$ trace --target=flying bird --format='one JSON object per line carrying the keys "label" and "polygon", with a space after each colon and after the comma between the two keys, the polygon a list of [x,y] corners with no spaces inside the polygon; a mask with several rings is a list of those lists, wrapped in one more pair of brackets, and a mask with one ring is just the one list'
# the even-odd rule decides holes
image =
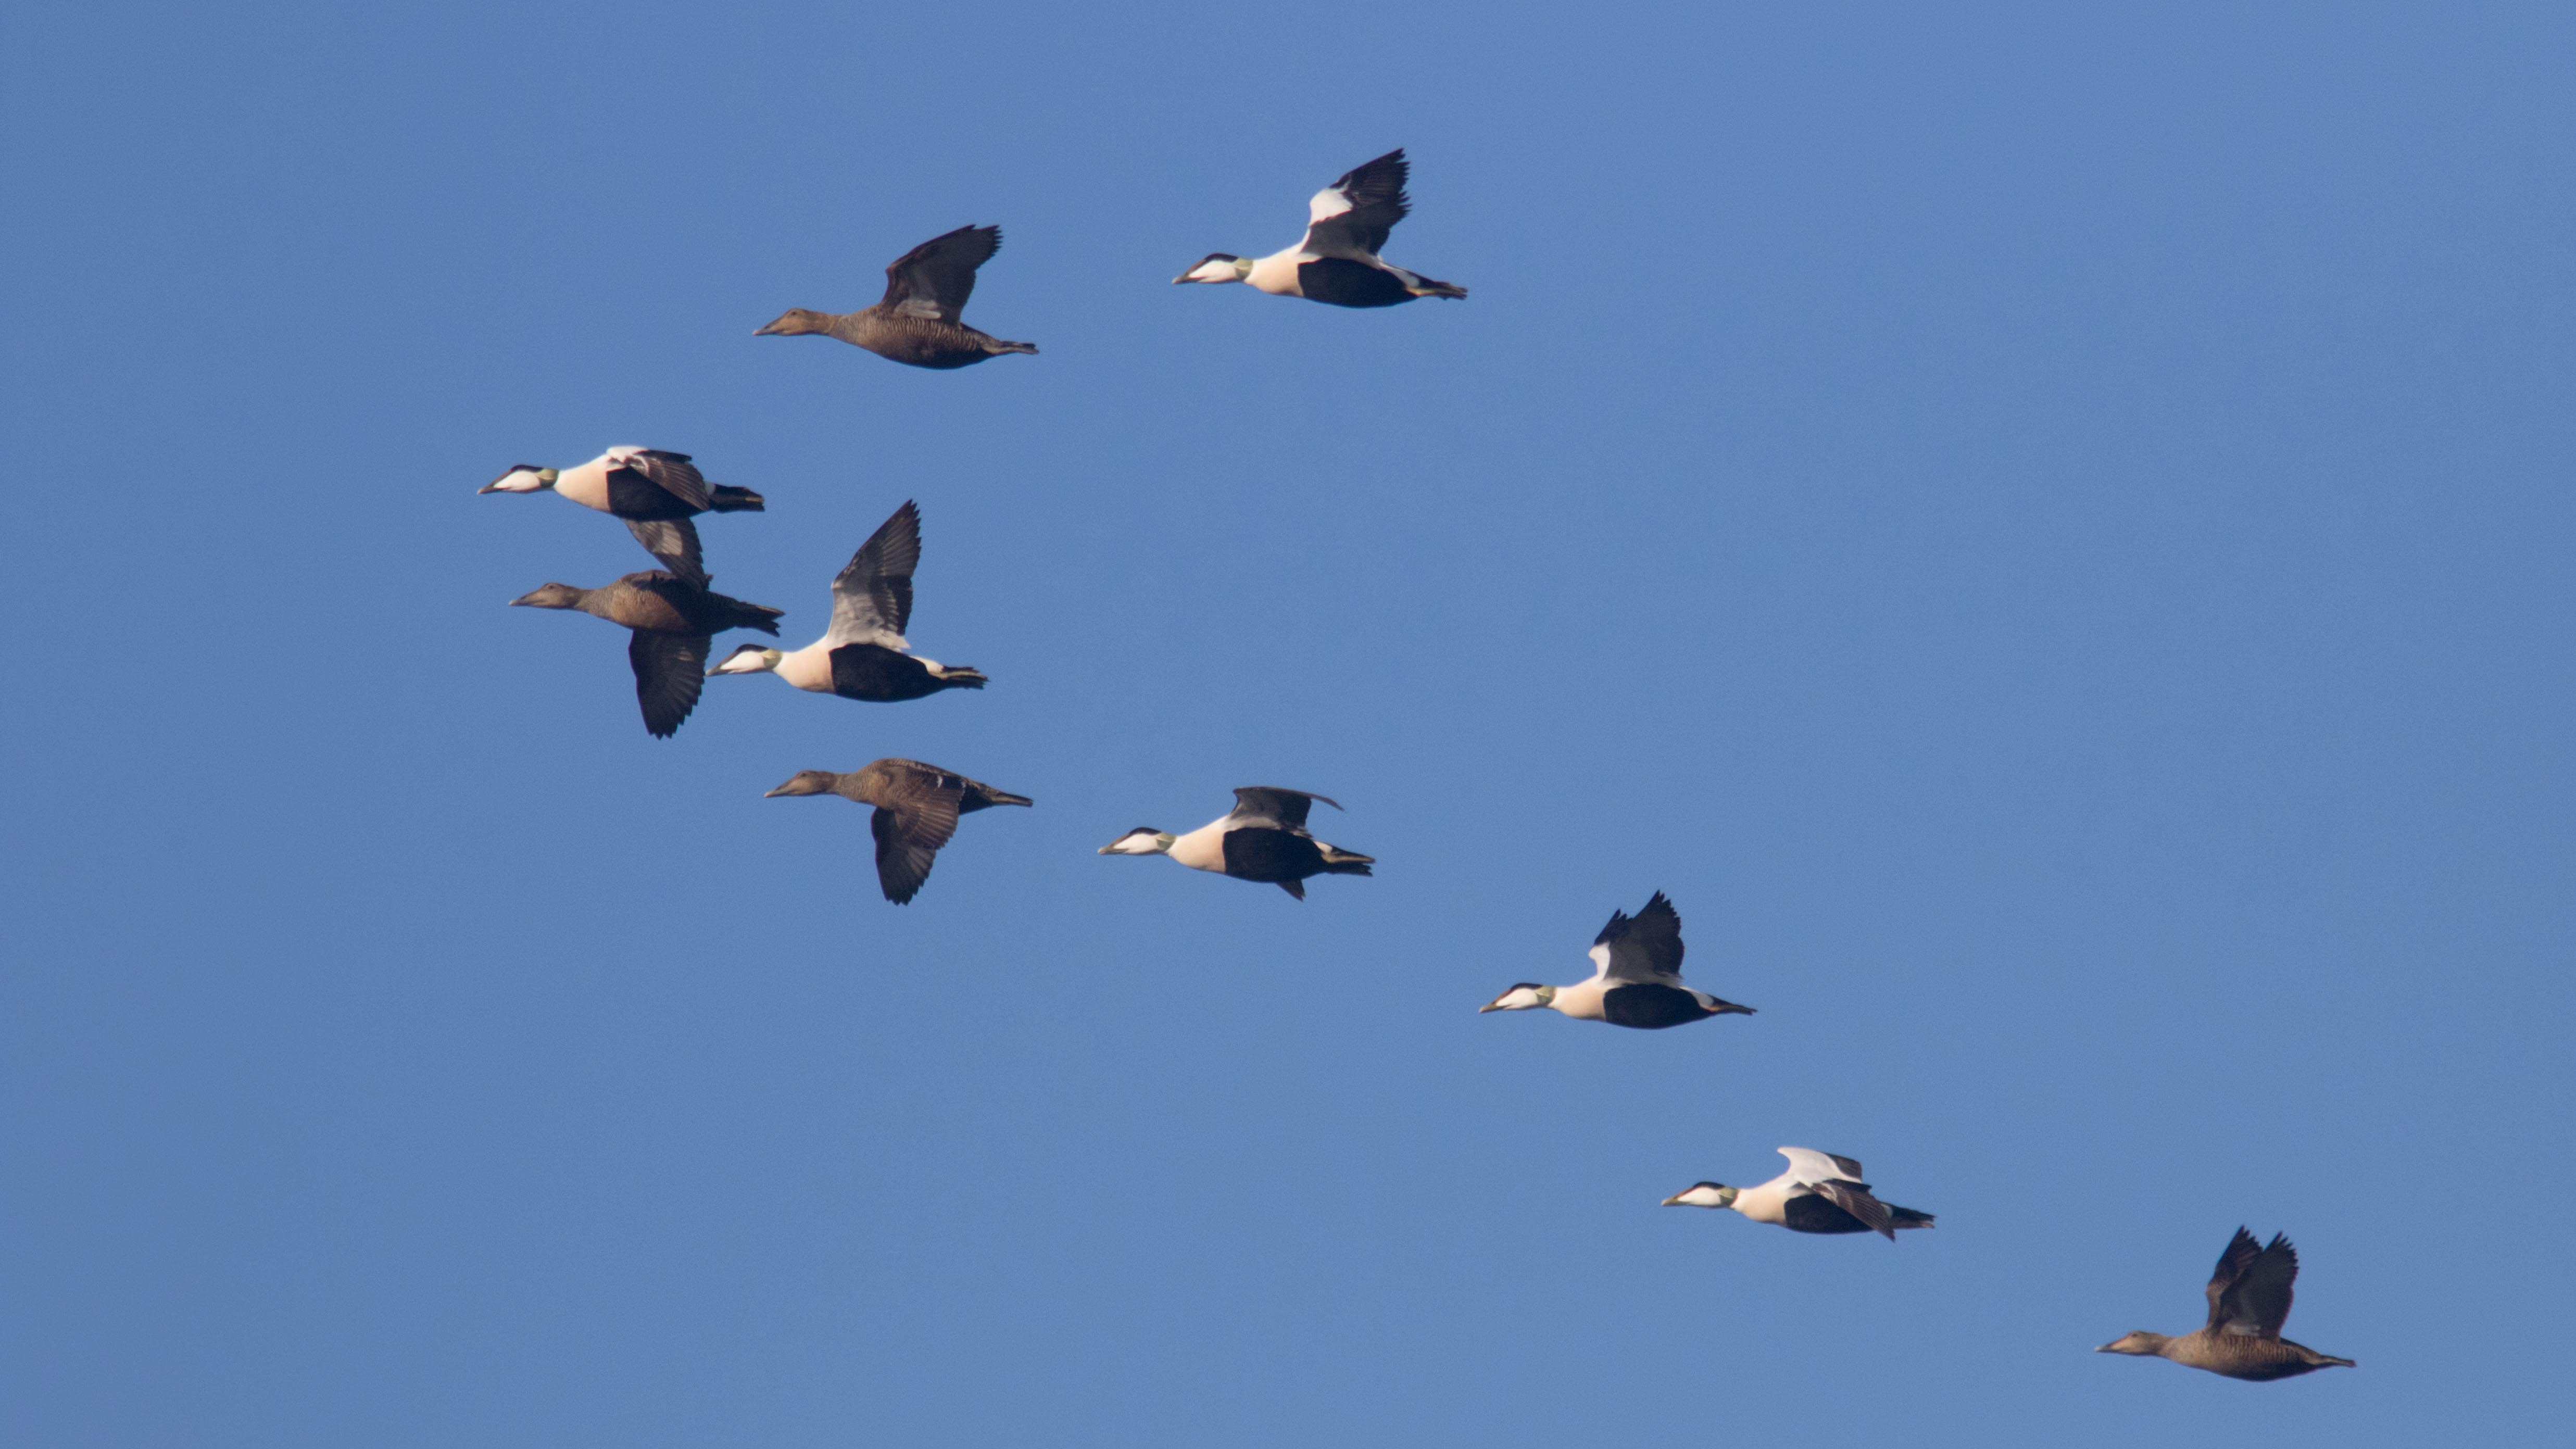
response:
{"label": "flying bird", "polygon": [[1858,1160],[1806,1148],[1785,1146],[1776,1150],[1790,1162],[1789,1170],[1773,1180],[1747,1189],[1704,1181],[1663,1200],[1662,1205],[1732,1209],[1751,1220],[1810,1234],[1879,1233],[1893,1242],[1896,1230],[1933,1227],[1933,1215],[1884,1203],[1874,1197]]}
{"label": "flying bird", "polygon": [[2220,1258],[2205,1291],[2210,1311],[2205,1326],[2179,1338],[2146,1331],[2131,1332],[2095,1351],[2138,1356],[2154,1356],[2240,1380],[2267,1381],[2296,1376],[2331,1366],[2356,1366],[2353,1360],[2323,1354],[2279,1336],[2292,1307],[2294,1282],[2299,1269],[2295,1248],[2279,1233],[2264,1247],[2241,1225]]}
{"label": "flying bird", "polygon": [[1572,1018],[1642,1029],[1665,1028],[1729,1013],[1754,1014],[1754,1010],[1684,986],[1679,973],[1684,952],[1679,915],[1662,892],[1656,892],[1634,918],[1616,910],[1588,952],[1597,969],[1591,979],[1564,987],[1518,982],[1482,1008],[1482,1012],[1548,1008]]}
{"label": "flying bird", "polygon": [[477,493],[522,493],[551,490],[572,501],[624,520],[637,541],[671,573],[689,584],[706,585],[699,536],[690,519],[703,512],[765,511],[762,496],[745,488],[707,484],[689,455],[635,446],[619,446],[569,471],[529,464],[515,465]]}
{"label": "flying bird", "polygon": [[969,225],[924,242],[887,267],[888,284],[882,300],[866,309],[846,314],[829,314],[801,308],[791,309],[753,335],[828,335],[903,364],[941,370],[965,367],[1005,353],[1038,353],[1033,343],[1000,340],[961,322],[962,312],[976,284],[978,268],[999,250],[1001,235],[999,227]]}
{"label": "flying bird", "polygon": [[1400,148],[1352,170],[1311,198],[1309,227],[1300,243],[1258,260],[1214,252],[1174,280],[1174,284],[1245,282],[1266,293],[1358,308],[1393,306],[1422,297],[1465,298],[1467,289],[1395,266],[1378,256],[1394,226],[1408,214],[1411,202],[1405,192],[1410,166]]}
{"label": "flying bird", "polygon": [[1304,879],[1321,874],[1371,875],[1373,858],[1316,840],[1305,827],[1312,801],[1343,808],[1327,797],[1278,787],[1241,787],[1236,790],[1237,805],[1226,816],[1182,836],[1141,826],[1098,850],[1101,855],[1167,855],[1188,867],[1250,881],[1276,884],[1297,900],[1305,900]]}
{"label": "flying bird", "polygon": [[607,586],[588,590],[552,581],[512,601],[512,605],[582,611],[632,630],[628,655],[647,732],[664,739],[673,735],[698,702],[713,634],[742,627],[775,634],[782,611],[720,595],[660,571],[627,574]]}
{"label": "flying bird", "polygon": [[961,815],[998,805],[1032,806],[1031,798],[1005,792],[939,767],[908,759],[884,758],[847,774],[816,770],[801,771],[766,794],[766,798],[831,794],[876,807],[871,817],[877,872],[884,897],[895,904],[909,904],[927,879],[938,850],[950,841]]}
{"label": "flying bird", "polygon": [[828,631],[820,640],[794,652],[746,643],[709,671],[709,675],[772,672],[800,689],[868,702],[902,702],[954,688],[983,689],[988,677],[970,667],[948,666],[911,654],[904,634],[913,605],[913,575],[921,553],[919,513],[916,504],[908,500],[860,547],[833,583],[834,611]]}

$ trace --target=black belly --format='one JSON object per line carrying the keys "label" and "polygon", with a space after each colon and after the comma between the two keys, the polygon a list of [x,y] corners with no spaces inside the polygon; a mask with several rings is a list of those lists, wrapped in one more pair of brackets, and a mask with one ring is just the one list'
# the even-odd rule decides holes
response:
{"label": "black belly", "polygon": [[945,687],[919,660],[876,644],[850,644],[833,650],[830,656],[834,692],[842,697],[871,702],[898,702],[922,698]]}
{"label": "black belly", "polygon": [[1391,274],[1379,268],[1342,258],[1326,258],[1299,264],[1298,283],[1302,297],[1343,307],[1364,308],[1391,306],[1414,300],[1414,294]]}
{"label": "black belly", "polygon": [[1611,1024],[1642,1029],[1661,1029],[1703,1019],[1711,1014],[1686,990],[1650,984],[1613,987],[1603,996],[1604,1019]]}
{"label": "black belly", "polygon": [[1222,836],[1225,873],[1236,878],[1269,883],[1300,881],[1326,870],[1320,849],[1311,838],[1280,829],[1256,827],[1233,830]]}
{"label": "black belly", "polygon": [[1809,1194],[1789,1199],[1784,1206],[1785,1225],[1792,1231],[1816,1234],[1837,1234],[1864,1233],[1872,1231],[1851,1214],[1820,1196]]}
{"label": "black belly", "polygon": [[608,511],[618,518],[647,521],[663,521],[689,518],[701,511],[631,469],[617,468],[610,470],[607,480]]}

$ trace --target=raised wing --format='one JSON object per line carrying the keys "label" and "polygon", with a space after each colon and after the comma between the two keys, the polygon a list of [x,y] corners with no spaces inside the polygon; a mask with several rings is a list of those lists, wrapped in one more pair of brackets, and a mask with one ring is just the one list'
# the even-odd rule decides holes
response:
{"label": "raised wing", "polygon": [[825,641],[833,647],[866,641],[899,650],[909,647],[904,635],[913,603],[912,577],[920,556],[919,512],[914,502],[906,501],[858,550],[833,583],[833,618]]}
{"label": "raised wing", "polygon": [[2284,1235],[2276,1234],[2271,1243],[2257,1250],[2253,1236],[2240,1226],[2222,1257],[2207,1290],[2212,1307],[2208,1328],[2234,1337],[2278,1338],[2289,1313],[2298,1266],[2295,1250]]}
{"label": "raised wing", "polygon": [[609,456],[626,468],[637,473],[696,510],[703,511],[712,507],[712,492],[688,455],[654,449],[629,448],[612,450]]}
{"label": "raised wing", "polygon": [[937,851],[953,837],[958,817],[958,799],[963,779],[929,767],[894,768],[870,820],[881,887],[887,899],[901,905],[913,898],[929,874]]}
{"label": "raised wing", "polygon": [[1408,214],[1410,205],[1405,189],[1410,169],[1401,147],[1352,170],[1310,199],[1310,223],[1302,249],[1315,256],[1374,259],[1386,242],[1393,226]]}
{"label": "raised wing", "polygon": [[1850,1214],[1870,1230],[1894,1240],[1893,1213],[1888,1207],[1873,1196],[1865,1183],[1828,1179],[1808,1185],[1814,1192]]}
{"label": "raised wing", "polygon": [[1776,1150],[1790,1162],[1791,1175],[1802,1184],[1812,1187],[1829,1180],[1838,1179],[1854,1182],[1864,1181],[1864,1170],[1858,1160],[1803,1147],[1782,1146]]}
{"label": "raised wing", "polygon": [[1304,831],[1312,802],[1320,801],[1338,810],[1342,808],[1329,797],[1278,787],[1241,787],[1235,790],[1237,805],[1227,818],[1232,823],[1248,826],[1269,826],[1294,831]]}
{"label": "raised wing", "polygon": [[703,567],[700,541],[692,520],[684,518],[667,520],[625,520],[630,532],[640,544],[670,572],[686,582],[701,587],[708,583],[709,577]]}
{"label": "raised wing", "polygon": [[702,690],[711,639],[705,635],[689,635],[638,629],[631,634],[629,653],[640,707],[649,733],[657,737],[670,737],[693,710]]}
{"label": "raised wing", "polygon": [[1616,980],[1656,984],[1678,984],[1684,949],[1680,934],[1681,921],[1668,899],[1659,890],[1634,918],[1616,910],[1597,938],[1591,954],[1601,975]]}
{"label": "raised wing", "polygon": [[887,267],[888,285],[880,305],[890,311],[952,323],[957,322],[974,288],[978,268],[997,251],[1002,239],[999,227],[969,225],[924,242]]}

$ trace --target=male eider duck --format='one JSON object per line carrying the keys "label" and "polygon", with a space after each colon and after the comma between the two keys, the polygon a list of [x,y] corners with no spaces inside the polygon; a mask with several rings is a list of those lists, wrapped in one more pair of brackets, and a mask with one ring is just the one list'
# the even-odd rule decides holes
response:
{"label": "male eider duck", "polygon": [[1933,1215],[1883,1203],[1872,1195],[1859,1161],[1807,1148],[1784,1146],[1776,1150],[1792,1164],[1787,1172],[1768,1182],[1745,1189],[1704,1181],[1663,1200],[1662,1205],[1733,1209],[1753,1221],[1782,1226],[1796,1232],[1818,1234],[1878,1233],[1893,1241],[1896,1230],[1933,1227]]}
{"label": "male eider duck", "polygon": [[888,284],[883,298],[875,305],[849,314],[828,314],[798,307],[757,330],[754,335],[828,335],[900,363],[931,369],[956,369],[1007,353],[1038,353],[1033,343],[999,340],[963,323],[960,316],[976,284],[977,269],[996,252],[1002,239],[999,227],[969,225],[924,242],[887,267]]}
{"label": "male eider duck", "polygon": [[1373,858],[1315,840],[1305,828],[1312,801],[1343,808],[1326,796],[1276,787],[1240,787],[1234,792],[1238,803],[1227,816],[1182,836],[1141,826],[1099,849],[1099,855],[1167,855],[1186,866],[1250,881],[1274,883],[1300,902],[1305,899],[1304,879],[1321,874],[1371,875]]}
{"label": "male eider duck", "polygon": [[735,628],[757,629],[775,636],[782,611],[720,595],[657,570],[626,575],[606,586],[592,590],[551,582],[512,601],[513,606],[579,610],[633,630],[628,652],[640,706],[649,734],[666,738],[674,734],[699,700],[712,634]]}
{"label": "male eider duck", "polygon": [[2301,1375],[2330,1366],[2355,1366],[2354,1360],[2326,1355],[2279,1336],[2291,1309],[2298,1262],[2294,1247],[2279,1233],[2264,1247],[2241,1225],[2219,1260],[2205,1291],[2210,1313],[2205,1326],[2179,1338],[2146,1331],[2131,1332],[2095,1351],[2140,1356],[2154,1356],[2242,1381],[2268,1381]]}
{"label": "male eider duck", "polygon": [[912,576],[921,552],[917,505],[908,500],[861,546],[833,583],[833,616],[825,637],[795,652],[746,643],[707,673],[711,675],[773,672],[800,689],[869,702],[905,702],[951,688],[982,689],[989,681],[980,671],[913,656],[903,635],[913,604]]}
{"label": "male eider duck", "polygon": [[1679,916],[1663,893],[1657,891],[1634,919],[1616,909],[1588,954],[1597,966],[1593,978],[1564,987],[1516,983],[1479,1012],[1549,1008],[1573,1018],[1643,1029],[1665,1028],[1729,1013],[1754,1014],[1753,1008],[1728,1002],[1681,985],[1680,968],[1684,953]]}
{"label": "male eider duck", "polygon": [[762,496],[745,488],[708,484],[687,454],[623,445],[569,471],[519,463],[477,492],[521,493],[551,490],[573,501],[624,520],[637,541],[666,568],[686,582],[702,586],[707,582],[698,534],[689,519],[702,512],[765,511]]}
{"label": "male eider duck", "polygon": [[1005,792],[939,767],[907,759],[883,758],[846,775],[816,770],[801,771],[766,794],[765,798],[831,794],[876,807],[871,819],[877,870],[884,898],[896,904],[908,904],[925,882],[937,852],[954,834],[959,816],[997,805],[1032,806],[1031,798]]}
{"label": "male eider duck", "polygon": [[1262,292],[1357,308],[1393,306],[1422,297],[1465,298],[1467,289],[1394,266],[1378,256],[1393,227],[1409,213],[1410,203],[1405,191],[1410,166],[1400,148],[1352,170],[1310,199],[1310,223],[1304,238],[1294,246],[1257,260],[1215,252],[1174,280],[1174,284],[1247,282]]}

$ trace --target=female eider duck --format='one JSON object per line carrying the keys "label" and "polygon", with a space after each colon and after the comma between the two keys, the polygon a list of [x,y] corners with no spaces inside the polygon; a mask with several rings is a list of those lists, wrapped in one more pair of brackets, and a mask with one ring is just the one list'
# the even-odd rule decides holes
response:
{"label": "female eider duck", "polygon": [[802,771],[766,794],[765,798],[836,794],[851,801],[876,806],[871,821],[877,870],[884,897],[895,904],[908,904],[928,878],[937,851],[953,837],[959,816],[997,805],[1031,806],[1031,798],[1005,792],[936,766],[899,758],[884,758],[846,775],[816,770]]}
{"label": "female eider duck", "polygon": [[703,586],[708,577],[702,565],[700,539],[690,519],[703,512],[765,511],[762,496],[745,488],[708,484],[687,454],[623,445],[569,471],[520,463],[477,492],[521,493],[551,490],[573,501],[624,520],[637,541],[666,568],[686,582]]}
{"label": "female eider duck", "polygon": [[1465,288],[1428,278],[1386,262],[1378,255],[1393,227],[1409,213],[1410,201],[1405,193],[1410,166],[1400,148],[1352,170],[1310,199],[1310,224],[1301,242],[1260,260],[1214,252],[1173,283],[1247,283],[1266,293],[1358,308],[1393,306],[1422,297],[1465,298]]}
{"label": "female eider duck", "polygon": [[1305,826],[1312,801],[1343,808],[1326,796],[1276,787],[1240,787],[1234,792],[1238,803],[1227,816],[1182,836],[1141,826],[1099,849],[1099,855],[1166,855],[1187,866],[1256,882],[1274,883],[1300,902],[1305,899],[1304,879],[1321,874],[1371,875],[1373,858],[1313,839]]}
{"label": "female eider duck", "polygon": [[999,227],[969,225],[924,242],[887,267],[888,284],[883,298],[875,305],[849,314],[829,314],[801,308],[789,310],[753,335],[828,335],[900,363],[931,369],[956,369],[1007,353],[1038,353],[1033,343],[1000,340],[962,323],[961,314],[976,284],[978,268],[997,251],[1002,238]]}
{"label": "female eider duck", "polygon": [[917,505],[908,500],[861,546],[833,583],[834,606],[830,627],[823,639],[794,652],[746,643],[707,673],[711,675],[773,672],[800,689],[868,702],[902,702],[954,688],[983,689],[989,680],[977,670],[913,656],[903,635],[913,604],[912,576],[921,552]]}
{"label": "female eider duck", "polygon": [[1795,1232],[1815,1234],[1879,1233],[1893,1242],[1896,1230],[1933,1227],[1933,1215],[1883,1203],[1872,1195],[1859,1161],[1811,1149],[1785,1146],[1776,1150],[1792,1164],[1787,1172],[1768,1182],[1745,1189],[1705,1181],[1663,1200],[1662,1205],[1731,1209],[1756,1222],[1783,1226]]}
{"label": "female eider duck", "polygon": [[1679,974],[1684,952],[1679,916],[1664,894],[1657,891],[1634,919],[1616,909],[1588,954],[1597,966],[1593,978],[1564,987],[1516,983],[1479,1012],[1549,1008],[1573,1018],[1642,1029],[1666,1028],[1729,1013],[1754,1014],[1754,1010],[1683,986]]}
{"label": "female eider duck", "polygon": [[2155,1356],[2238,1380],[2267,1381],[2296,1376],[2331,1366],[2356,1366],[2353,1360],[2323,1354],[2279,1336],[2291,1309],[2298,1264],[2295,1248],[2277,1233],[2268,1246],[2258,1247],[2256,1239],[2241,1225],[2222,1255],[2205,1290],[2210,1312],[2205,1326],[2179,1338],[2146,1331],[2131,1332],[2095,1351],[2138,1356]]}
{"label": "female eider duck", "polygon": [[583,589],[551,582],[511,602],[515,606],[579,610],[631,629],[629,652],[640,707],[649,733],[666,738],[674,734],[699,700],[712,636],[727,629],[748,628],[775,635],[782,611],[720,595],[659,570],[629,574],[600,589]]}

